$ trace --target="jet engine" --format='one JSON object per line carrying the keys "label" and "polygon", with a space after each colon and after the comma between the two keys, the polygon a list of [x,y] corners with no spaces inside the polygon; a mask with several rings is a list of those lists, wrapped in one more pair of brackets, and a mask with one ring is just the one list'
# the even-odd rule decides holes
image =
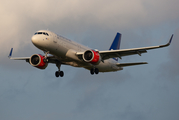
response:
{"label": "jet engine", "polygon": [[101,56],[100,55],[97,51],[91,50],[86,50],[83,55],[83,60],[86,62],[94,64],[99,64],[101,60]]}
{"label": "jet engine", "polygon": [[31,65],[40,69],[45,69],[47,67],[48,63],[46,62],[44,62],[45,57],[39,54],[36,54],[32,55],[29,61]]}

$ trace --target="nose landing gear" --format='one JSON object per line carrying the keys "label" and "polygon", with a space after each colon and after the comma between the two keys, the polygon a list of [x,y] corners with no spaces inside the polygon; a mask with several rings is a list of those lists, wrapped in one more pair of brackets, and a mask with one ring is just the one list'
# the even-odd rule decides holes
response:
{"label": "nose landing gear", "polygon": [[61,63],[56,63],[57,68],[58,66],[58,71],[55,72],[55,76],[57,77],[61,76],[59,77],[62,77],[64,76],[64,72],[62,71],[60,71]]}
{"label": "nose landing gear", "polygon": [[45,56],[43,57],[46,57],[42,60],[46,63],[48,63],[48,58],[47,57],[50,52],[49,51],[45,52],[44,50]]}

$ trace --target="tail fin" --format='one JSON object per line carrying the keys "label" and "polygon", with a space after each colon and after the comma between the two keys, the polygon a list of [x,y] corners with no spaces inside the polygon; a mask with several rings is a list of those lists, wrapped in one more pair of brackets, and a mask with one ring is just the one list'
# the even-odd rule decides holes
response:
{"label": "tail fin", "polygon": [[118,33],[117,33],[115,38],[114,39],[113,43],[112,43],[110,48],[108,49],[111,50],[115,50],[120,49],[120,45],[121,39],[122,34]]}
{"label": "tail fin", "polygon": [[[120,45],[122,34],[118,33],[117,33],[113,41],[113,42],[110,47],[109,50],[116,50],[120,49]],[[118,58],[112,58],[117,61],[118,61]]]}

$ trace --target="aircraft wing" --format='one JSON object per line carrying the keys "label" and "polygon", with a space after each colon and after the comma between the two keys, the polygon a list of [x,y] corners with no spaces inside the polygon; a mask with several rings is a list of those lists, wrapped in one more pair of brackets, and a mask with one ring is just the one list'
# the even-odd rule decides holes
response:
{"label": "aircraft wing", "polygon": [[[31,57],[12,57],[13,48],[12,47],[8,57],[10,58],[8,59],[17,60],[25,60],[26,62],[30,62],[29,61]],[[55,62],[59,61],[56,57],[52,56],[47,56],[47,58],[49,61],[49,63],[57,63]]]}
{"label": "aircraft wing", "polygon": [[19,60],[26,60],[26,61],[30,59],[30,57],[12,57],[13,48],[11,48],[11,50],[8,57],[10,58],[8,59]]}
{"label": "aircraft wing", "polygon": [[137,54],[141,56],[142,53],[146,53],[147,51],[148,50],[160,48],[166,47],[170,45],[173,37],[173,35],[172,35],[168,43],[164,45],[155,46],[145,47],[137,48],[127,49],[113,50],[103,51],[99,51],[100,56],[101,54],[102,60],[103,60],[111,58],[119,57],[121,60],[121,57],[126,56],[133,55]]}

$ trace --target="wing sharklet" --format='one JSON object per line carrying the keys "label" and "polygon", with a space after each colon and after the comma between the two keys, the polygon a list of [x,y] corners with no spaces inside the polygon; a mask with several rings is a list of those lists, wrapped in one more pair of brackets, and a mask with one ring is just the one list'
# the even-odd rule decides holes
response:
{"label": "wing sharklet", "polygon": [[173,37],[173,33],[168,43],[164,45],[160,45],[160,47],[166,47],[170,45],[172,41]]}
{"label": "wing sharklet", "polygon": [[13,48],[11,48],[10,52],[8,57],[11,58],[13,50]]}

